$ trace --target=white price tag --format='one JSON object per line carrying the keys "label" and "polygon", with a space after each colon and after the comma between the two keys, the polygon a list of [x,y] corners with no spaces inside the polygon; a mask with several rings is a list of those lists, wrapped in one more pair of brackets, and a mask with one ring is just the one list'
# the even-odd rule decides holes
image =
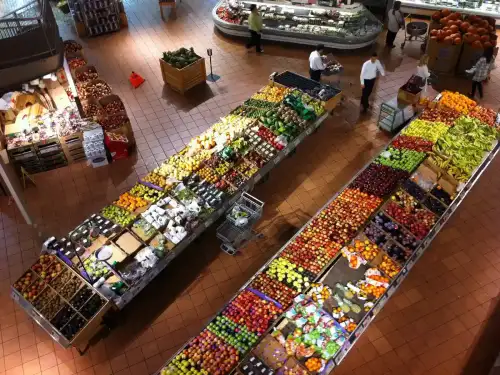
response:
{"label": "white price tag", "polygon": [[254,179],[255,183],[256,182],[260,181],[261,177],[261,175],[262,174],[259,173],[255,174]]}
{"label": "white price tag", "polygon": [[295,141],[294,139],[293,146],[295,148],[296,148],[300,142],[300,139],[296,139]]}
{"label": "white price tag", "polygon": [[309,127],[306,131],[307,136],[308,135],[312,134],[313,130],[311,126],[310,129]]}
{"label": "white price tag", "polygon": [[212,225],[214,220],[212,218],[208,219],[205,223],[205,227],[208,228]]}
{"label": "white price tag", "polygon": [[275,158],[274,163],[276,166],[283,158],[283,154],[279,153],[281,154],[277,154],[279,155]]}

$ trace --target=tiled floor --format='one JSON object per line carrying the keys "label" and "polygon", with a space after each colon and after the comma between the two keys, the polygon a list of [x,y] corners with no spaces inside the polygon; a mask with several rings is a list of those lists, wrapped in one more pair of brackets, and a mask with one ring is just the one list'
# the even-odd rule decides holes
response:
{"label": "tiled floor", "polygon": [[[337,56],[347,68],[343,83],[348,95],[346,101],[318,132],[308,138],[293,157],[283,160],[266,183],[255,189],[254,194],[267,203],[260,227],[266,237],[234,258],[220,253],[213,229],[206,233],[171,265],[112,322],[117,326],[93,345],[87,355],[79,356],[75,350],[62,350],[9,299],[9,286],[33,260],[39,250],[39,240],[48,234],[62,235],[119,194],[199,132],[264,85],[270,72],[287,69],[306,73],[308,49],[291,46],[270,45],[262,57],[246,52],[241,41],[230,40],[214,32],[210,14],[214,1],[184,0],[175,19],[161,20],[155,0],[139,0],[125,3],[130,25],[119,33],[83,41],[86,56],[123,99],[132,118],[139,152],[129,159],[95,170],[80,164],[36,176],[37,187],[27,189],[26,196],[32,215],[38,225],[35,231],[23,225],[19,214],[5,200],[1,202],[0,258],[0,334],[0,374],[17,375],[109,375],[151,375],[192,335],[196,334],[204,324],[257,269],[334,193],[388,141],[389,137],[376,128],[377,104],[395,96],[397,89],[415,69],[418,44],[382,55],[389,74],[378,83],[372,116],[359,117],[357,76],[362,62],[370,52],[366,50]],[[399,289],[334,374],[484,374],[499,350],[497,299],[500,282],[500,237],[497,229],[500,223],[499,176],[500,160],[496,160]],[[181,98],[163,87],[158,61],[162,51],[190,45],[202,55],[206,48],[214,49],[214,71],[222,76],[221,81],[201,88]],[[486,88],[487,102],[496,109],[500,96],[500,70],[496,70]],[[132,69],[148,79],[137,91],[130,88],[126,78]],[[440,87],[457,88],[465,82],[450,78],[440,81]],[[60,32],[67,38],[75,37],[71,26],[63,21]]]}

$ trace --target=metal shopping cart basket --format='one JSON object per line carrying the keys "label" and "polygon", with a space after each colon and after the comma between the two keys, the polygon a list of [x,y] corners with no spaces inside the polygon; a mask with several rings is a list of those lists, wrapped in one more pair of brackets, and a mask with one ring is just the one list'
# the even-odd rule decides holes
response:
{"label": "metal shopping cart basket", "polygon": [[231,208],[226,216],[226,220],[218,227],[216,232],[217,236],[222,242],[221,249],[228,254],[233,255],[243,248],[250,241],[255,238],[262,238],[263,235],[254,231],[253,227],[260,218],[262,214],[264,203],[256,198],[245,192],[241,196]]}
{"label": "metal shopping cart basket", "polygon": [[422,42],[421,47],[422,52],[425,51],[426,46],[427,42],[428,24],[422,21],[412,21],[411,14],[406,18],[410,21],[404,26],[405,36],[403,43],[400,45],[403,50],[407,41],[411,41],[413,40]]}

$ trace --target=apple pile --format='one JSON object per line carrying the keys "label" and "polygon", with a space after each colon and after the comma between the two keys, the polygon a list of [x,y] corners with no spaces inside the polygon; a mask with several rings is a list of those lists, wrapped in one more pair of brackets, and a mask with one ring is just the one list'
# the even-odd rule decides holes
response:
{"label": "apple pile", "polygon": [[488,125],[494,127],[496,124],[496,112],[489,108],[483,107],[479,105],[475,107],[469,112],[469,116],[479,119],[479,120]]}
{"label": "apple pile", "polygon": [[282,150],[284,148],[283,144],[280,143],[276,141],[276,137],[272,131],[263,126],[260,126],[257,133],[259,136],[278,150]]}
{"label": "apple pile", "polygon": [[239,355],[237,350],[209,331],[205,330],[190,341],[182,352],[176,356],[172,362],[183,374],[190,374],[197,373],[192,370],[202,369],[213,375],[221,375],[228,374],[239,361]]}
{"label": "apple pile", "polygon": [[30,271],[27,271],[24,275],[19,278],[13,285],[13,286],[17,291],[21,292],[27,288],[32,282],[32,281],[37,279],[37,275]]}
{"label": "apple pile", "polygon": [[356,178],[348,187],[352,189],[357,189],[368,194],[371,194],[379,197],[383,197],[392,192],[400,182],[408,178],[410,176],[406,171],[398,170],[382,165],[372,163],[359,174]]}
{"label": "apple pile", "polygon": [[433,144],[432,142],[418,137],[401,135],[394,140],[391,144],[392,147],[399,149],[405,149],[412,150],[420,152],[428,152],[432,151]]}
{"label": "apple pile", "polygon": [[436,216],[426,209],[420,208],[413,210],[413,212],[407,212],[405,209],[394,202],[390,202],[387,206],[386,210],[387,214],[406,227],[419,240],[423,239],[434,225],[436,221]]}
{"label": "apple pile", "polygon": [[278,317],[282,310],[278,308],[275,304],[259,297],[255,294],[247,290],[245,290],[236,296],[227,306],[221,314],[234,322],[246,326],[248,330],[261,336]]}
{"label": "apple pile", "polygon": [[249,331],[245,326],[241,326],[224,316],[218,315],[213,321],[208,324],[207,329],[211,332],[225,341],[238,350],[241,355],[247,352],[251,349],[258,339],[257,335]]}
{"label": "apple pile", "polygon": [[293,300],[297,294],[297,292],[291,288],[280,282],[263,273],[259,273],[255,278],[250,285],[250,288],[254,289],[262,293],[271,298],[280,304],[285,308],[289,307]]}
{"label": "apple pile", "polygon": [[399,149],[391,147],[387,147],[389,148],[381,154],[374,162],[391,167],[395,169],[405,170],[403,171],[411,172],[416,169],[421,162],[428,156],[424,153],[406,149]]}
{"label": "apple pile", "polygon": [[447,124],[445,125],[453,126],[456,119],[462,115],[459,112],[453,109],[449,108],[426,108],[419,117],[421,120],[425,120],[431,122],[441,122]]}
{"label": "apple pile", "polygon": [[[283,257],[315,274],[319,274],[322,270],[338,252],[340,248],[339,246],[322,246],[324,244],[314,239],[306,242],[302,236],[298,236],[283,250],[282,255]],[[318,237],[324,236],[323,238],[329,239],[327,235],[319,233]]]}
{"label": "apple pile", "polygon": [[363,225],[366,220],[378,207],[382,202],[381,198],[368,194],[356,189],[347,188],[323,210],[315,217],[306,230],[309,229],[315,232],[328,234],[330,240],[338,244],[343,244],[351,240],[359,228]]}
{"label": "apple pile", "polygon": [[283,257],[280,257],[273,260],[266,271],[266,274],[300,293],[303,290],[308,287],[316,275],[305,269],[291,262],[287,259]]}

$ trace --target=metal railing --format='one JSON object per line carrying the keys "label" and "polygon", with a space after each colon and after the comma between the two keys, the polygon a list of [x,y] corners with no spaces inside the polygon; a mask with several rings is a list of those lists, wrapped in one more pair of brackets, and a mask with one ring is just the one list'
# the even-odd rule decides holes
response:
{"label": "metal railing", "polygon": [[47,0],[33,0],[15,10],[0,16],[0,40],[14,37],[38,28],[44,27],[47,3]]}

